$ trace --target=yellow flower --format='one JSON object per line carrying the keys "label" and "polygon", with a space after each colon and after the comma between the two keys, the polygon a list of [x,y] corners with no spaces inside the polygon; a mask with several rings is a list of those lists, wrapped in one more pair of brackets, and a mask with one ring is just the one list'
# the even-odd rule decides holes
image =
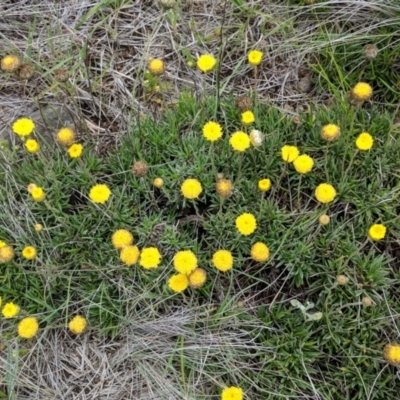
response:
{"label": "yellow flower", "polygon": [[34,139],[27,139],[25,143],[25,148],[26,148],[28,152],[32,153],[36,153],[40,150],[40,146],[38,142]]}
{"label": "yellow flower", "polygon": [[315,195],[317,200],[322,203],[328,203],[334,200],[335,196],[336,196],[336,192],[335,188],[331,185],[326,183],[321,183],[323,184],[318,185],[315,191]]}
{"label": "yellow flower", "polygon": [[34,317],[26,317],[21,320],[18,325],[18,335],[22,338],[26,339],[30,339],[34,337],[37,333],[39,328],[38,320]]}
{"label": "yellow flower", "polygon": [[33,246],[27,246],[23,249],[22,253],[23,257],[29,260],[36,258],[37,252],[35,247]]}
{"label": "yellow flower", "polygon": [[60,129],[57,133],[57,139],[60,144],[67,147],[72,145],[74,143],[75,137],[75,133],[73,129],[66,127]]}
{"label": "yellow flower", "polygon": [[204,125],[203,130],[203,135],[207,140],[212,142],[218,140],[222,135],[222,130],[221,125],[215,122],[211,121],[209,121]]}
{"label": "yellow flower", "polygon": [[319,223],[322,225],[328,225],[330,221],[330,217],[328,215],[324,214],[319,217]]}
{"label": "yellow flower", "polygon": [[207,275],[205,270],[201,268],[196,268],[188,277],[189,281],[189,285],[193,288],[200,288],[204,285],[206,281]]}
{"label": "yellow flower", "polygon": [[36,232],[41,232],[43,229],[43,225],[38,223],[34,225],[34,228]]}
{"label": "yellow flower", "polygon": [[249,125],[253,123],[255,121],[255,117],[253,112],[251,111],[246,111],[241,114],[241,122],[245,125]]}
{"label": "yellow flower", "polygon": [[125,265],[130,266],[134,264],[138,261],[140,253],[139,249],[137,246],[131,245],[130,245],[123,247],[120,253],[120,259]]}
{"label": "yellow flower", "polygon": [[221,400],[243,400],[243,391],[242,389],[237,387],[231,386],[231,387],[223,389],[221,397]]}
{"label": "yellow flower", "polygon": [[253,147],[257,147],[261,146],[264,140],[265,136],[258,130],[252,130],[250,133],[250,141]]}
{"label": "yellow flower", "polygon": [[89,195],[90,199],[95,203],[99,203],[102,204],[108,201],[108,200],[111,195],[111,191],[107,185],[103,184],[98,184],[93,186],[90,190]]}
{"label": "yellow flower", "polygon": [[269,190],[271,187],[271,183],[270,179],[262,179],[258,181],[258,188],[261,192],[265,192]]}
{"label": "yellow flower", "polygon": [[188,275],[194,271],[197,267],[197,258],[195,254],[191,251],[189,250],[184,250],[182,251],[178,251],[175,255],[173,261],[174,267],[179,273]]}
{"label": "yellow flower", "polygon": [[80,315],[76,315],[76,316],[72,318],[68,325],[70,331],[75,334],[80,334],[84,332],[87,326],[87,322],[85,318],[84,317]]}
{"label": "yellow flower", "polygon": [[35,186],[36,187],[33,187],[30,193],[34,201],[39,202],[43,201],[44,200],[46,196],[44,191],[43,188]]}
{"label": "yellow flower", "polygon": [[139,265],[146,269],[150,269],[155,268],[158,266],[161,261],[161,255],[158,249],[154,247],[148,247],[141,250]]}
{"label": "yellow flower", "polygon": [[78,158],[82,155],[83,149],[83,148],[82,144],[72,144],[68,149],[67,151],[70,157],[73,158]]}
{"label": "yellow flower", "polygon": [[386,344],[383,351],[384,357],[386,361],[392,365],[396,365],[394,366],[400,365],[400,345],[396,343],[392,343],[394,344]]}
{"label": "yellow flower", "polygon": [[236,226],[239,232],[243,235],[247,236],[251,234],[256,230],[257,224],[256,219],[253,214],[249,213],[244,213],[237,217],[236,220]]}
{"label": "yellow flower", "polygon": [[6,247],[6,242],[5,242],[1,240],[0,241],[0,248],[4,247],[5,245]]}
{"label": "yellow flower", "polygon": [[157,188],[161,188],[164,184],[164,182],[162,178],[155,178],[153,182],[153,185]]}
{"label": "yellow flower", "polygon": [[269,257],[270,253],[269,249],[267,245],[261,242],[256,242],[251,248],[251,258],[256,261],[259,262],[265,262]]}
{"label": "yellow flower", "polygon": [[12,128],[13,132],[22,137],[30,135],[33,131],[35,127],[34,123],[31,119],[27,118],[20,118],[13,123]]}
{"label": "yellow flower", "polygon": [[330,141],[334,140],[340,136],[341,132],[340,127],[334,124],[326,124],[328,125],[323,126],[321,130],[321,134],[322,138],[328,141]]}
{"label": "yellow flower", "polygon": [[231,252],[227,250],[217,250],[213,255],[212,262],[216,269],[217,269],[222,272],[225,272],[233,268],[233,257]]}
{"label": "yellow flower", "polygon": [[314,165],[314,163],[313,159],[309,156],[305,154],[298,156],[293,162],[293,165],[296,171],[301,174],[305,174],[311,171]]}
{"label": "yellow flower", "polygon": [[149,71],[154,75],[160,75],[164,73],[165,69],[164,61],[160,59],[153,59],[149,61],[148,66]]}
{"label": "yellow flower", "polygon": [[18,315],[20,311],[20,307],[14,303],[10,302],[5,304],[2,310],[2,315],[6,318],[12,318]]}
{"label": "yellow flower", "polygon": [[352,97],[356,100],[360,101],[364,101],[369,99],[372,97],[373,91],[372,87],[367,83],[363,82],[358,82],[352,90],[351,93]]}
{"label": "yellow flower", "polygon": [[187,275],[183,274],[179,273],[181,274],[176,274],[171,277],[168,281],[168,284],[169,288],[175,292],[181,292],[185,290],[189,285],[189,279]]}
{"label": "yellow flower", "polygon": [[261,63],[263,54],[261,51],[255,50],[253,50],[248,53],[248,61],[251,65],[256,66],[257,66]]}
{"label": "yellow flower", "polygon": [[237,151],[242,152],[246,150],[250,145],[250,139],[248,135],[244,132],[240,131],[236,131],[230,138],[229,142],[233,149]]}
{"label": "yellow flower", "polygon": [[356,142],[356,147],[360,150],[369,150],[373,145],[374,140],[372,136],[368,133],[367,132],[363,132],[357,137]]}
{"label": "yellow flower", "polygon": [[181,186],[181,191],[184,197],[188,199],[194,199],[198,198],[202,191],[202,186],[200,182],[196,179],[186,179]]}
{"label": "yellow flower", "polygon": [[216,64],[216,60],[212,55],[206,54],[205,55],[201,55],[197,61],[197,65],[199,69],[203,72],[208,72],[214,69],[214,68]]}
{"label": "yellow flower", "polygon": [[293,162],[299,155],[299,151],[297,147],[295,146],[288,145],[284,145],[281,149],[281,153],[282,157],[283,160],[289,163]]}
{"label": "yellow flower", "polygon": [[383,224],[374,224],[369,228],[368,233],[369,237],[373,240],[377,241],[382,239],[385,237],[387,229]]}
{"label": "yellow flower", "polygon": [[1,69],[6,72],[13,72],[17,71],[21,64],[21,60],[18,56],[12,55],[7,55],[1,59]]}
{"label": "yellow flower", "polygon": [[223,179],[219,179],[216,184],[216,192],[222,197],[226,197],[230,196],[233,190],[233,185],[231,181],[227,179],[221,178]]}
{"label": "yellow flower", "polygon": [[121,249],[132,244],[134,240],[133,236],[128,230],[124,229],[119,229],[112,234],[112,238],[111,239],[113,246],[117,249]]}
{"label": "yellow flower", "polygon": [[14,256],[14,251],[12,247],[8,245],[3,245],[5,246],[0,247],[0,263],[4,263],[8,262],[12,260]]}

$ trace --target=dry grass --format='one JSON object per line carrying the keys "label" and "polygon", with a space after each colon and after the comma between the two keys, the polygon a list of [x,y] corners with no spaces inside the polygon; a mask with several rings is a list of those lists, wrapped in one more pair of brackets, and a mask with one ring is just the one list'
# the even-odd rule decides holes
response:
{"label": "dry grass", "polygon": [[[306,107],[310,98],[317,101],[326,100],[326,95],[311,88],[304,93],[298,85],[312,75],[306,63],[327,46],[348,42],[366,44],[380,27],[398,23],[396,1],[326,1],[323,8],[299,6],[296,2],[255,0],[245,3],[249,11],[239,9],[230,1],[183,1],[175,11],[163,12],[157,1],[113,1],[68,0],[62,2],[47,0],[9,0],[0,3],[0,56],[10,53],[18,54],[35,68],[36,75],[29,83],[7,75],[0,75],[0,136],[8,137],[11,123],[19,116],[32,114],[48,107],[65,107],[84,138],[96,143],[100,149],[117,141],[129,128],[139,112],[150,113],[157,111],[159,106],[145,95],[143,77],[148,59],[155,57],[163,58],[168,65],[164,80],[168,86],[161,95],[163,108],[173,104],[179,92],[187,88],[201,93],[214,87],[214,75],[203,75],[188,64],[204,53],[219,54],[221,38],[217,31],[225,20],[222,39],[221,90],[224,94],[240,94],[256,86],[261,100],[270,101],[295,113]],[[252,365],[241,364],[245,353],[272,351],[267,348],[260,348],[240,329],[234,316],[215,325],[208,325],[212,313],[183,307],[164,316],[152,319],[145,315],[127,315],[127,324],[117,337],[112,340],[89,334],[73,340],[69,334],[53,329],[43,333],[27,355],[0,351],[0,383],[15,392],[15,399],[190,399],[207,398],[207,387],[223,386],[224,381],[218,376],[208,376],[202,372],[205,363],[224,363],[231,375],[245,380],[245,371]],[[251,48],[258,48],[268,54],[256,77],[243,56]],[[183,383],[175,368],[176,362],[184,366],[187,360],[198,363],[190,368],[199,372]],[[65,66],[70,72],[70,81],[66,84],[55,83],[53,70]],[[178,337],[183,341],[179,353],[175,348]]]}

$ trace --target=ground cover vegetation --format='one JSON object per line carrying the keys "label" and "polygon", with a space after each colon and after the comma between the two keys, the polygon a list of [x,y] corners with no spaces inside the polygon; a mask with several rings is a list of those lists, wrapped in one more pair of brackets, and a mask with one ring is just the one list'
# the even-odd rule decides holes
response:
{"label": "ground cover vegetation", "polygon": [[[398,114],[399,95],[397,62],[400,51],[395,29],[400,10],[396,2],[370,3],[325,1],[251,2],[162,2],[107,1],[84,5],[73,14],[71,5],[6,3],[1,13],[13,19],[18,29],[3,24],[0,85],[4,94],[0,182],[0,324],[1,330],[0,397],[14,399],[53,398],[218,399],[226,400],[296,398],[341,399],[394,399],[398,398],[399,334],[399,141]],[[132,39],[127,33],[132,16],[143,21]],[[55,11],[56,19],[38,15],[43,9]],[[45,115],[65,113],[70,115],[46,121]],[[36,45],[46,42],[42,55]]]}

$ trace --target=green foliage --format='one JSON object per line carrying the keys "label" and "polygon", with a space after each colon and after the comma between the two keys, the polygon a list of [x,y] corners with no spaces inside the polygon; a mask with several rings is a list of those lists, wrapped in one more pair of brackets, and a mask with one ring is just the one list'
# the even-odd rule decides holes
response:
{"label": "green foliage", "polygon": [[[158,122],[148,117],[133,121],[131,129],[115,149],[101,158],[89,147],[80,159],[70,160],[64,149],[43,145],[40,155],[28,155],[22,147],[3,153],[0,176],[1,238],[14,247],[17,254],[14,260],[1,266],[2,301],[17,301],[26,314],[39,314],[43,326],[63,326],[70,315],[78,312],[89,317],[91,328],[116,335],[132,314],[158,316],[183,305],[204,309],[210,304],[217,305],[206,323],[221,330],[225,318],[237,318],[241,330],[269,352],[257,352],[250,357],[257,367],[250,370],[242,386],[259,398],[317,393],[323,397],[365,399],[372,384],[381,389],[387,382],[390,369],[380,375],[379,355],[387,336],[395,338],[396,332],[387,309],[398,310],[395,283],[398,273],[395,238],[399,235],[397,211],[399,188],[393,172],[399,169],[398,156],[400,146],[391,134],[390,116],[374,106],[355,108],[340,100],[331,108],[317,107],[302,115],[300,125],[295,125],[289,117],[274,108],[256,103],[254,127],[265,133],[265,142],[258,148],[250,148],[243,154],[234,153],[229,144],[229,136],[236,130],[251,130],[240,125],[240,113],[234,108],[234,98],[223,98],[219,111],[213,99],[197,99],[185,92],[175,109],[168,110]],[[154,270],[123,266],[111,244],[111,233],[120,228],[130,229],[139,248],[156,245],[164,256],[161,266]],[[172,260],[175,251],[191,249],[198,255],[199,265],[207,270],[207,284],[201,289],[188,289],[185,296],[172,294],[166,282],[173,273]],[[280,149],[285,144],[297,145],[301,152],[311,155],[315,162],[314,170],[303,177],[282,160]],[[235,259],[234,269],[223,275],[210,264],[213,253],[221,248],[231,250]],[[243,212],[252,212],[257,220],[257,230],[251,236],[241,236],[235,228],[235,218]],[[319,204],[314,197],[315,187],[324,181],[332,184],[339,192],[334,202],[328,205]],[[203,191],[199,199],[194,201],[183,198],[179,188],[186,178],[196,178],[202,183]],[[90,187],[104,182],[112,189],[112,198],[105,204],[93,204],[88,197]],[[202,137],[202,127],[209,120],[220,121],[224,131],[223,139],[212,144]],[[250,258],[250,247],[257,241],[265,242],[272,252],[267,263],[259,264]],[[214,189],[218,172],[234,182],[233,194],[222,201]],[[355,139],[361,131],[368,131],[376,138],[373,148],[368,152],[355,151]],[[377,244],[367,238],[368,226],[380,222],[388,227],[388,238]],[[335,142],[327,143],[319,136],[322,126],[328,123],[339,124],[343,133]],[[183,350],[179,363],[189,377],[202,368],[190,356],[190,352]],[[45,202],[34,203],[25,188],[32,182],[43,187],[47,196]],[[306,314],[322,313],[321,320],[311,320],[289,302],[294,299],[315,304]],[[257,315],[243,309],[237,312],[236,301],[250,298],[265,305],[257,306]],[[140,179],[132,173],[131,165],[138,160],[147,162],[150,171]],[[38,250],[38,258],[29,262],[20,256],[25,245],[34,245]],[[209,372],[229,381],[230,370],[224,371],[218,363],[211,363]],[[272,189],[263,194],[256,187],[261,178],[271,178]],[[344,274],[351,279],[345,287],[335,284],[337,274]],[[323,212],[332,216],[329,226],[319,225],[318,218]],[[157,190],[152,184],[155,177],[162,177],[165,186]],[[361,299],[370,296],[375,304],[368,308],[362,306]],[[394,383],[385,388],[387,395],[395,395]],[[33,229],[35,222],[45,225],[41,233]],[[11,333],[13,320],[5,326]]]}

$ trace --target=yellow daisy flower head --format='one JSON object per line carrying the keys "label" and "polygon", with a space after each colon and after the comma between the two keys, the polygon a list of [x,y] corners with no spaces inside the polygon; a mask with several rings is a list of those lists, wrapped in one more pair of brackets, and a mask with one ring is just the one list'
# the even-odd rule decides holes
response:
{"label": "yellow daisy flower head", "polygon": [[34,139],[27,139],[24,145],[25,145],[25,147],[29,153],[36,153],[40,150],[40,146],[38,142]]}
{"label": "yellow daisy flower head", "polygon": [[229,142],[233,149],[240,152],[243,152],[250,147],[250,137],[246,133],[241,131],[238,131],[231,135]]}
{"label": "yellow daisy flower head", "polygon": [[319,185],[318,185],[315,191],[315,195],[317,200],[322,203],[328,203],[333,201],[337,193],[336,192],[335,188],[331,185],[327,183],[323,183]]}
{"label": "yellow daisy flower head", "polygon": [[255,130],[255,129],[251,131],[249,137],[250,135],[250,141],[253,147],[257,147],[261,146],[265,138],[265,134],[264,136],[259,130]]}
{"label": "yellow daisy flower head", "polygon": [[30,193],[34,201],[39,202],[43,201],[44,200],[46,196],[44,191],[43,188],[35,186],[36,187],[33,187]]}
{"label": "yellow daisy flower head", "polygon": [[361,101],[369,100],[372,97],[373,91],[372,87],[367,83],[363,82],[358,82],[354,87],[351,92],[351,96],[354,100]]}
{"label": "yellow daisy flower head", "polygon": [[1,59],[1,69],[5,72],[14,72],[18,70],[18,69],[21,65],[21,60],[18,56],[14,55],[7,55]]}
{"label": "yellow daisy flower head", "polygon": [[216,184],[216,192],[222,197],[229,197],[232,193],[233,189],[233,185],[231,181],[228,179],[222,178],[218,180]]}
{"label": "yellow daisy flower head", "polygon": [[156,75],[155,76],[163,74],[165,70],[165,65],[163,60],[159,59],[151,59],[148,64],[148,68],[152,75]]}
{"label": "yellow daisy flower head", "polygon": [[263,55],[263,52],[262,52],[258,50],[251,50],[248,54],[248,61],[251,65],[256,66],[257,66],[261,63]]}
{"label": "yellow daisy flower head", "polygon": [[182,183],[181,187],[181,191],[183,196],[188,199],[194,199],[198,198],[202,191],[202,186],[200,182],[196,179],[187,179]]}
{"label": "yellow daisy flower head", "polygon": [[321,130],[321,137],[326,140],[328,141],[332,141],[336,139],[340,136],[341,132],[340,127],[334,124],[328,124],[324,126],[323,126]]}
{"label": "yellow daisy flower head", "polygon": [[255,121],[255,117],[253,112],[251,111],[246,111],[241,114],[241,122],[245,125],[249,125],[253,123]]}
{"label": "yellow daisy flower head", "polygon": [[43,225],[39,223],[38,223],[34,225],[34,228],[36,232],[41,232],[43,229]]}
{"label": "yellow daisy flower head", "polygon": [[214,69],[214,68],[216,64],[216,60],[213,56],[209,54],[204,54],[206,55],[202,55],[198,58],[197,63],[198,68],[203,72],[208,72]]}
{"label": "yellow daisy flower head", "polygon": [[355,143],[357,148],[364,151],[371,149],[372,145],[373,147],[374,140],[372,136],[368,133],[366,132],[362,132],[357,138]]}
{"label": "yellow daisy flower head", "polygon": [[244,213],[242,214],[236,218],[236,226],[238,230],[242,235],[247,236],[251,234],[256,230],[257,224],[257,223],[256,219],[253,214],[249,213]]}
{"label": "yellow daisy flower head", "polygon": [[28,118],[22,118],[18,119],[13,123],[12,128],[13,132],[22,137],[27,136],[31,134],[35,128],[35,125],[32,119]]}
{"label": "yellow daisy flower head", "polygon": [[68,149],[67,152],[71,158],[79,158],[82,154],[83,150],[83,146],[84,145],[75,143],[76,144],[72,144]]}
{"label": "yellow daisy flower head", "polygon": [[219,250],[214,253],[212,258],[212,262],[216,269],[217,269],[222,272],[225,272],[231,269],[232,269],[234,260],[231,252],[227,250]]}
{"label": "yellow daisy flower head", "polygon": [[37,333],[39,329],[39,324],[36,318],[34,317],[26,317],[21,320],[18,325],[18,335],[22,338],[26,339],[30,339],[34,337]]}
{"label": "yellow daisy flower head", "polygon": [[189,287],[189,279],[187,275],[185,274],[179,273],[181,274],[176,274],[171,277],[168,281],[168,284],[169,288],[175,292],[182,292]]}
{"label": "yellow daisy flower head", "polygon": [[188,277],[190,287],[195,288],[200,288],[205,284],[207,276],[207,274],[205,270],[201,268],[196,268]]}
{"label": "yellow daisy flower head", "polygon": [[314,160],[309,156],[305,154],[298,156],[293,162],[293,165],[296,171],[301,174],[305,174],[311,171],[314,165]]}
{"label": "yellow daisy flower head", "polygon": [[261,192],[265,192],[268,191],[271,187],[271,180],[266,178],[258,181],[258,188]]}
{"label": "yellow daisy flower head", "polygon": [[103,184],[98,184],[96,185],[95,185],[91,188],[89,193],[89,197],[94,203],[98,203],[103,204],[108,201],[111,195],[111,191],[107,185]]}
{"label": "yellow daisy flower head", "polygon": [[15,254],[13,249],[12,247],[8,245],[3,245],[5,246],[0,247],[0,263],[5,263],[11,261],[14,257]]}
{"label": "yellow daisy flower head", "polygon": [[192,251],[188,250],[184,250],[182,251],[178,251],[175,255],[173,261],[174,266],[175,270],[182,274],[190,275],[197,267],[198,263],[198,261],[196,256]]}
{"label": "yellow daisy flower head", "polygon": [[282,158],[285,162],[292,163],[299,155],[299,151],[297,147],[295,146],[288,145],[284,145],[281,149],[281,154]]}
{"label": "yellow daisy flower head", "polygon": [[395,366],[400,365],[400,344],[394,343],[390,344],[386,344],[384,348],[383,353],[385,360],[390,364]]}
{"label": "yellow daisy flower head", "polygon": [[343,286],[347,284],[349,280],[350,279],[346,276],[342,274],[341,274],[336,277],[336,281],[338,285]]}
{"label": "yellow daisy flower head", "polygon": [[75,139],[75,134],[74,130],[68,127],[62,127],[57,133],[57,141],[62,145],[67,147],[72,145],[74,143]]}
{"label": "yellow daisy flower head", "polygon": [[30,260],[35,259],[37,255],[37,251],[35,247],[33,246],[26,246],[23,250],[22,252],[22,256],[27,259]]}
{"label": "yellow daisy flower head", "polygon": [[223,389],[221,396],[221,400],[243,400],[243,391],[241,388],[233,386]]}
{"label": "yellow daisy flower head", "polygon": [[87,321],[84,317],[80,315],[75,315],[71,320],[68,325],[69,329],[72,333],[77,335],[82,333],[86,330],[87,326]]}
{"label": "yellow daisy flower head", "polygon": [[0,248],[4,247],[5,245],[6,247],[6,242],[1,240],[0,241]]}
{"label": "yellow daisy flower head", "polygon": [[19,313],[20,311],[20,307],[14,303],[10,302],[5,304],[1,312],[5,319],[6,318],[12,318],[16,317]]}
{"label": "yellow daisy flower head", "polygon": [[140,255],[139,265],[146,269],[152,269],[158,267],[161,261],[162,256],[161,255],[158,249],[154,247],[150,247],[146,248],[143,248]]}
{"label": "yellow daisy flower head", "polygon": [[222,130],[221,125],[215,122],[211,121],[209,121],[204,125],[203,130],[203,135],[207,140],[212,142],[217,140],[221,138],[222,134]]}
{"label": "yellow daisy flower head", "polygon": [[269,259],[270,251],[267,245],[261,242],[256,242],[256,243],[252,245],[250,254],[252,259],[258,262],[264,262]]}
{"label": "yellow daisy flower head", "polygon": [[387,229],[384,224],[374,224],[369,228],[368,233],[368,235],[372,240],[377,241],[382,239],[385,237]]}
{"label": "yellow daisy flower head", "polygon": [[319,223],[322,225],[328,225],[330,221],[330,217],[326,214],[324,214],[319,217]]}
{"label": "yellow daisy flower head", "polygon": [[113,246],[117,249],[121,249],[132,244],[134,240],[133,236],[128,230],[124,229],[119,229],[113,233],[111,239]]}
{"label": "yellow daisy flower head", "polygon": [[153,185],[157,188],[162,188],[164,184],[164,180],[161,178],[155,178],[153,181]]}
{"label": "yellow daisy flower head", "polygon": [[139,258],[140,252],[138,247],[133,245],[130,245],[123,247],[120,253],[120,259],[125,265],[129,266],[133,265],[137,262]]}

